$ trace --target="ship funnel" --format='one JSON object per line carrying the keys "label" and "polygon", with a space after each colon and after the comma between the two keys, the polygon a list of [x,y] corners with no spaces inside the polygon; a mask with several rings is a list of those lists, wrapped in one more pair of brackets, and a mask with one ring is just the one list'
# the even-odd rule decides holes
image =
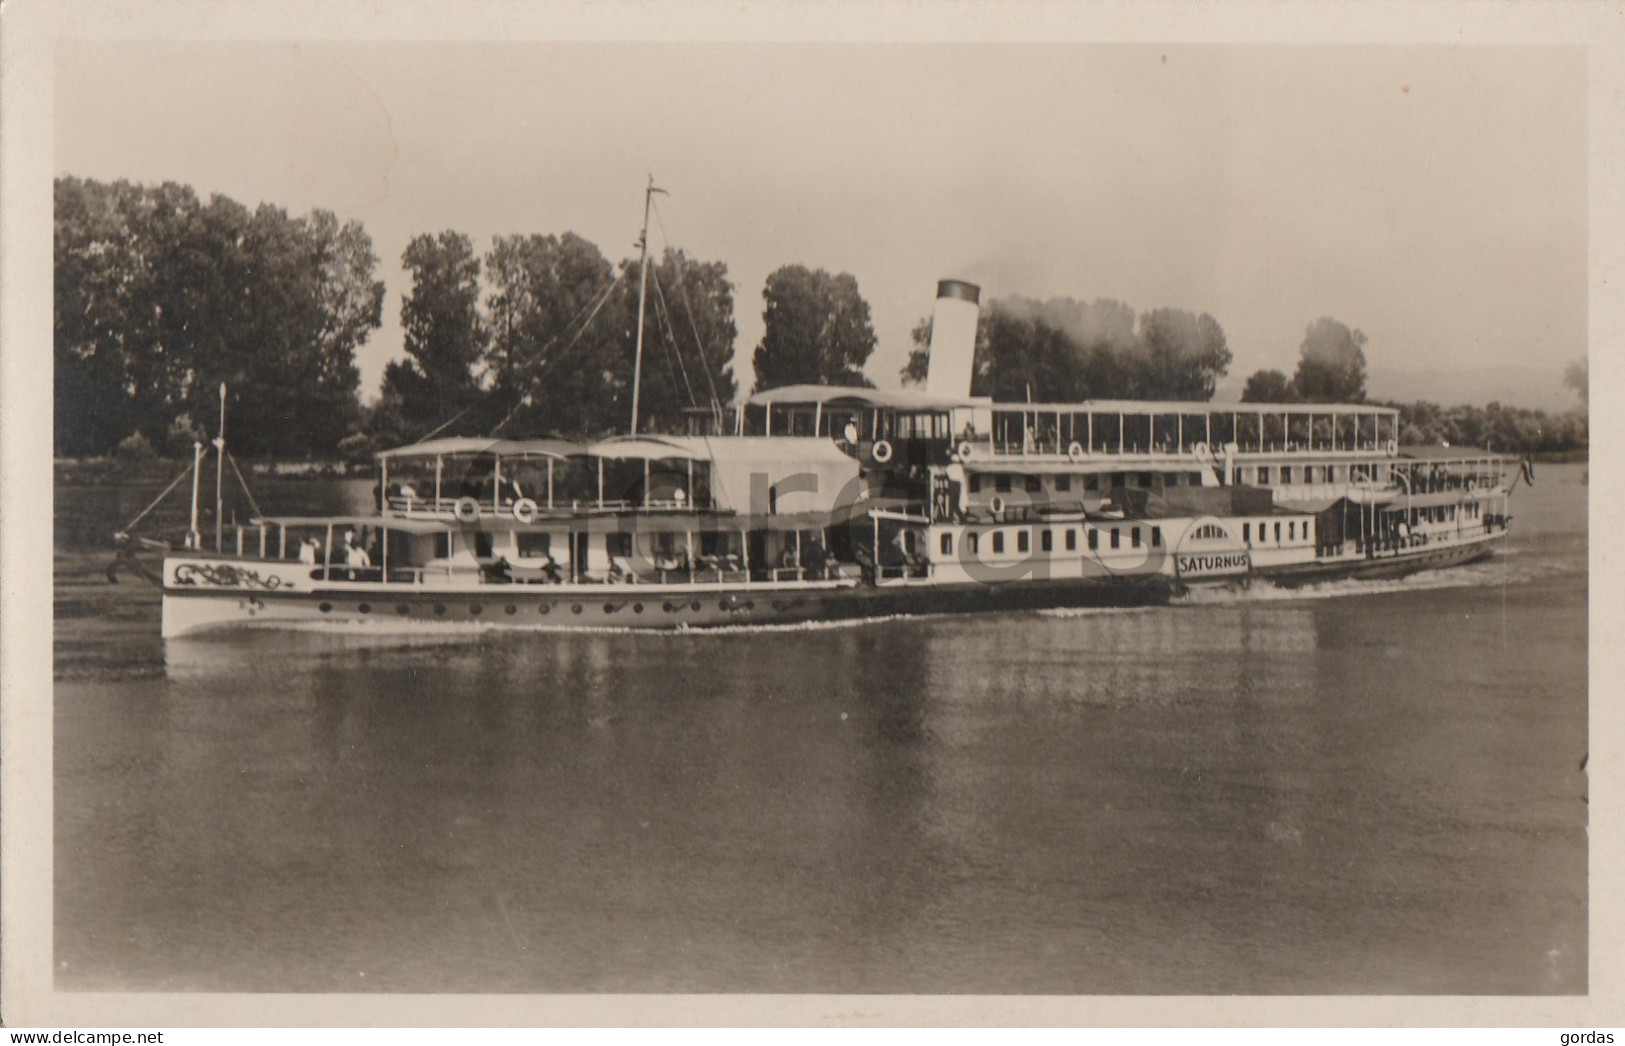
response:
{"label": "ship funnel", "polygon": [[943,280],[939,282],[932,318],[925,389],[930,394],[948,397],[965,397],[970,395],[979,312],[979,286],[963,281]]}

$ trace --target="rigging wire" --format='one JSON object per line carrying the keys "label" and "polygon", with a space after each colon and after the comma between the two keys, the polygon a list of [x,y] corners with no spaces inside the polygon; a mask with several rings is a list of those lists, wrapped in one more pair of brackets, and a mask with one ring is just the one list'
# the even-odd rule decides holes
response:
{"label": "rigging wire", "polygon": [[126,538],[139,522],[149,514],[169,495],[182,480],[197,467],[196,461],[181,471],[161,493],[143,510],[114,536]]}
{"label": "rigging wire", "polygon": [[[604,289],[570,340],[556,352],[544,359],[540,357],[557,341],[559,334],[569,329],[587,308],[578,310],[575,317],[538,349],[516,369],[522,373],[535,367],[532,373],[524,374],[532,386],[571,350],[594,321],[624,277],[624,271],[618,271],[613,279]],[[491,431],[493,435],[507,425],[522,407],[530,403],[531,395],[526,391]]]}
{"label": "rigging wire", "polygon": [[[678,288],[681,293],[704,373],[710,389],[712,405],[720,419],[721,403],[716,384],[711,372],[711,363],[705,352],[704,345],[698,331],[691,302],[687,293],[686,282],[679,272]],[[669,248],[670,239],[664,227],[657,202],[653,208],[658,226],[664,241]]]}
{"label": "rigging wire", "polygon": [[656,289],[656,311],[657,319],[663,322],[663,328],[668,346],[668,351],[674,353],[682,373],[682,382],[692,406],[698,408],[698,403],[688,376],[687,369],[682,360],[681,349],[676,339],[674,326],[671,321],[670,309],[665,301],[660,281],[656,271],[654,282]]}
{"label": "rigging wire", "polygon": [[226,450],[226,458],[238,480],[240,485],[248,499],[250,506],[254,513],[255,517],[263,517],[264,514],[258,505],[234,457]]}

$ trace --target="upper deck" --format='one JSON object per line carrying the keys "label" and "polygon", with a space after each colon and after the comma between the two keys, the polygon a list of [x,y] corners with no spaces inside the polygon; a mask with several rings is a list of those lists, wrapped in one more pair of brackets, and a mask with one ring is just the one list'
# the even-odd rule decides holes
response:
{"label": "upper deck", "polygon": [[737,408],[733,423],[738,434],[827,437],[841,442],[866,459],[878,442],[907,464],[942,464],[952,460],[1013,465],[1106,458],[1150,459],[1230,455],[1233,460],[1332,456],[1349,459],[1394,457],[1400,435],[1397,409],[1360,404],[1284,404],[1103,400],[1074,403],[997,403],[989,399],[933,396],[915,389],[883,390],[813,386],[793,386],[756,393]]}

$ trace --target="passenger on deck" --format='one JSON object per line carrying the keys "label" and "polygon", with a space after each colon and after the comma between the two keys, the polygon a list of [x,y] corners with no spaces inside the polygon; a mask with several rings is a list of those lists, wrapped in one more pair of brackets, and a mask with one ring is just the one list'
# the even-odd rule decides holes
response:
{"label": "passenger on deck", "polygon": [[303,564],[315,565],[319,560],[319,542],[314,538],[309,538],[301,541],[299,549],[299,562]]}
{"label": "passenger on deck", "polygon": [[344,539],[344,558],[346,566],[352,568],[366,568],[371,566],[371,558],[367,550],[356,542],[354,530],[347,530]]}

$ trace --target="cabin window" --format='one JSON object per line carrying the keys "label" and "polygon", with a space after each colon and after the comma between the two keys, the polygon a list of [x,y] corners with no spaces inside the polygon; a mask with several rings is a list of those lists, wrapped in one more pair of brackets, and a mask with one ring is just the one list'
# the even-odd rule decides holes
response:
{"label": "cabin window", "polygon": [[479,558],[489,558],[493,556],[494,548],[491,534],[486,532],[475,532],[475,555]]}
{"label": "cabin window", "polygon": [[1029,492],[1041,492],[1043,488],[1042,477],[1037,475],[1029,475],[1025,477],[1025,489]]}
{"label": "cabin window", "polygon": [[1030,536],[1027,531],[1023,530],[1017,532],[1017,552],[1026,553],[1030,551]]}
{"label": "cabin window", "polygon": [[1304,483],[1315,483],[1316,467],[1312,465],[1306,465],[1304,468]]}
{"label": "cabin window", "polygon": [[1001,493],[1007,493],[1011,491],[1012,487],[1012,482],[1010,474],[999,474],[995,476],[995,490]]}
{"label": "cabin window", "polygon": [[1148,489],[1152,488],[1154,484],[1154,477],[1152,473],[1140,473],[1138,476],[1138,484],[1141,488]]}
{"label": "cabin window", "polygon": [[1296,539],[1296,522],[1288,522],[1288,540],[1291,541]]}
{"label": "cabin window", "polygon": [[525,532],[516,532],[517,555],[522,558],[538,558],[546,556],[550,553],[550,541],[551,535],[547,533]]}
{"label": "cabin window", "polygon": [[1282,466],[1280,470],[1280,482],[1283,484],[1291,484],[1293,481],[1293,471],[1291,466]]}
{"label": "cabin window", "polygon": [[1162,543],[1162,535],[1160,527],[1151,527],[1151,543],[1153,547],[1161,547]]}
{"label": "cabin window", "polygon": [[1257,470],[1257,483],[1260,485],[1269,485],[1271,482],[1271,471],[1269,467],[1261,466]]}
{"label": "cabin window", "polygon": [[1067,551],[1076,551],[1077,547],[1077,534],[1076,530],[1068,528],[1065,533],[1065,547]]}
{"label": "cabin window", "polygon": [[980,493],[983,486],[983,478],[981,474],[972,474],[969,478],[969,491],[972,493]]}
{"label": "cabin window", "polygon": [[1072,480],[1072,476],[1068,474],[1060,474],[1055,477],[1055,488],[1057,492],[1066,492],[1071,490]]}
{"label": "cabin window", "polygon": [[1091,475],[1084,478],[1084,489],[1087,491],[1098,491],[1100,486],[1099,481],[1099,476]]}
{"label": "cabin window", "polygon": [[1277,521],[1274,525],[1274,541],[1279,544],[1281,542],[1282,532],[1281,524]]}
{"label": "cabin window", "polygon": [[1242,538],[1243,542],[1250,545],[1251,543],[1251,524],[1243,522],[1242,527]]}
{"label": "cabin window", "polygon": [[1053,552],[1053,531],[1047,529],[1041,532],[1041,550],[1045,552]]}
{"label": "cabin window", "polygon": [[1119,528],[1113,527],[1110,532],[1110,548],[1115,549],[1120,548],[1120,533]]}
{"label": "cabin window", "polygon": [[1201,486],[1202,482],[1202,474],[1199,472],[1186,473],[1187,484],[1191,486]]}
{"label": "cabin window", "polygon": [[443,559],[450,558],[451,552],[451,535],[441,533],[434,535],[435,558]]}
{"label": "cabin window", "polygon": [[953,534],[944,532],[940,535],[940,551],[942,555],[951,555],[953,551]]}
{"label": "cabin window", "polygon": [[995,531],[992,535],[992,551],[996,554],[1004,552],[1004,536],[1002,531]]}
{"label": "cabin window", "polygon": [[976,532],[967,533],[967,543],[968,551],[974,555],[979,553],[979,536]]}
{"label": "cabin window", "polygon": [[628,533],[612,533],[606,535],[605,547],[608,554],[615,557],[630,558],[632,554],[632,535]]}
{"label": "cabin window", "polygon": [[1130,528],[1131,544],[1132,548],[1137,548],[1141,547],[1141,528],[1137,526]]}
{"label": "cabin window", "polygon": [[1099,532],[1092,529],[1087,532],[1087,543],[1089,550],[1093,551],[1098,549],[1098,542]]}

